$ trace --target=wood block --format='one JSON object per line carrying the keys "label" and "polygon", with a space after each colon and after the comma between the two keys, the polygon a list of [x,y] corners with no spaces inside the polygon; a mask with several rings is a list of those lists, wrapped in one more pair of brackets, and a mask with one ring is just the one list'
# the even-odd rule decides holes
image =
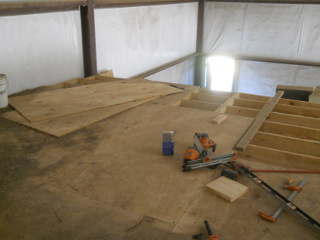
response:
{"label": "wood block", "polygon": [[214,124],[219,124],[225,120],[226,118],[227,120],[227,115],[221,114],[218,115],[218,116],[213,119],[212,120]]}
{"label": "wood block", "polygon": [[241,184],[235,181],[223,176],[221,176],[221,177],[217,179],[206,185],[206,187],[208,190],[213,192],[217,194],[230,202],[232,202],[243,195],[249,190],[248,187]]}

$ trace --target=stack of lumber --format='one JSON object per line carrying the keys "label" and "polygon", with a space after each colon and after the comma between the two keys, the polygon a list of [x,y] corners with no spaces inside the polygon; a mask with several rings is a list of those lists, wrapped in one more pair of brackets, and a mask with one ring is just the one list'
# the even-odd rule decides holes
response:
{"label": "stack of lumber", "polygon": [[58,137],[62,136],[82,128],[113,115],[169,94],[177,93],[183,91],[165,84],[157,83],[143,79],[123,79],[104,76],[94,76],[86,79],[81,79],[71,80],[62,84],[63,88],[58,85],[53,86],[51,91],[42,92],[28,95],[9,98],[9,103],[17,110],[5,113],[1,116],[7,119],[36,129]]}

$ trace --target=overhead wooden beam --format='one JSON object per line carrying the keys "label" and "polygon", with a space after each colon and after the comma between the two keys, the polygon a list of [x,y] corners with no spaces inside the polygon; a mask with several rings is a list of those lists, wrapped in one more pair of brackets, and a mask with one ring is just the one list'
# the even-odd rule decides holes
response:
{"label": "overhead wooden beam", "polygon": [[[320,171],[320,158],[308,155],[294,153],[286,151],[270,148],[253,145],[249,144],[244,152],[238,152],[238,158],[244,158],[247,160],[259,161],[260,162],[267,163],[283,167],[290,169],[309,170]],[[281,159],[281,161],[278,160]]]}
{"label": "overhead wooden beam", "polygon": [[278,91],[276,95],[272,98],[268,100],[268,101],[259,113],[253,122],[244,134],[236,145],[234,150],[240,151],[244,151],[246,147],[250,142],[253,138],[256,133],[276,105],[279,100],[283,94],[283,91]]}
{"label": "overhead wooden beam", "polygon": [[87,5],[85,6],[81,6],[80,9],[81,19],[82,35],[83,55],[84,73],[85,77],[87,77],[98,74],[97,73],[97,66],[96,43],[95,29],[94,16],[94,0],[87,0]]}
{"label": "overhead wooden beam", "polygon": [[206,102],[200,101],[188,100],[182,99],[181,104],[180,106],[183,107],[193,108],[201,110],[211,111],[215,111],[220,105],[220,104]]}
{"label": "overhead wooden beam", "polygon": [[0,16],[9,16],[16,15],[33,14],[51,12],[69,11],[74,10],[78,10],[80,5],[84,5],[88,4],[86,0],[80,0],[76,1],[37,1],[39,2],[32,1],[28,2],[24,1],[25,2],[0,2]]}
{"label": "overhead wooden beam", "polygon": [[258,132],[259,133],[256,133],[250,144],[269,148],[275,149],[301,154],[308,155],[316,157],[320,157],[320,143],[319,141],[315,141],[290,137],[282,136],[274,134]]}
{"label": "overhead wooden beam", "polygon": [[152,75],[156,73],[164,70],[171,67],[181,63],[190,59],[192,59],[199,55],[200,54],[194,53],[188,55],[173,61],[157,67],[146,71],[135,75],[130,77],[131,79],[134,78],[144,78],[148,76]]}
{"label": "overhead wooden beam", "polygon": [[205,0],[208,2],[231,2],[248,3],[266,3],[283,4],[320,4],[320,1],[318,0],[305,0],[307,1],[301,0]]}
{"label": "overhead wooden beam", "polygon": [[320,129],[303,127],[301,126],[292,125],[281,123],[266,121],[265,121],[259,130],[259,132],[263,132],[285,136],[303,139],[311,140],[316,141],[320,141]]}
{"label": "overhead wooden beam", "polygon": [[[198,15],[197,30],[196,51],[198,53],[202,53],[203,51],[203,43],[204,23],[204,16],[205,0],[199,0],[198,3]],[[199,86],[202,88],[206,87],[205,86],[205,74],[206,56],[204,55],[200,55],[196,58],[195,65],[195,70],[194,85]]]}
{"label": "overhead wooden beam", "polygon": [[98,8],[102,8],[129,7],[143,6],[154,5],[175,4],[188,3],[193,2],[197,2],[197,0],[97,0],[95,1],[97,9]]}

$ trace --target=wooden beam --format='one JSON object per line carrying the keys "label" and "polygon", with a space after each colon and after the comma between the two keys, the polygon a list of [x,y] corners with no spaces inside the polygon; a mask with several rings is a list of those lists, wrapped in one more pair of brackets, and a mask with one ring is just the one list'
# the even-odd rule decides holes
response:
{"label": "wooden beam", "polygon": [[292,115],[285,114],[281,113],[271,112],[273,113],[270,113],[267,119],[267,121],[282,123],[287,124],[304,127],[320,129],[320,119],[307,117]]}
{"label": "wooden beam", "polygon": [[211,111],[215,111],[220,105],[220,104],[206,102],[190,100],[182,99],[181,101],[181,105],[179,106],[184,107],[193,108],[201,110]]}
{"label": "wooden beam", "polygon": [[272,122],[268,121],[265,121],[259,130],[260,132],[264,132],[268,133],[297,138],[305,139],[309,140],[320,141],[320,129],[313,128],[309,128],[298,126],[281,123]]}
{"label": "wooden beam", "polygon": [[308,155],[299,154],[281,150],[253,145],[249,144],[244,152],[238,152],[238,158],[242,158],[246,159],[250,161],[256,161],[270,164],[290,169],[309,170],[320,171],[320,158]]}
{"label": "wooden beam", "polygon": [[95,0],[95,4],[97,8],[111,8],[118,7],[116,8],[123,7],[129,7],[144,6],[155,5],[174,4],[179,4],[184,3],[197,2],[197,0]]}
{"label": "wooden beam", "polygon": [[281,97],[283,93],[283,91],[278,91],[275,97],[271,98],[265,105],[259,113],[253,122],[239,141],[235,146],[235,150],[240,151],[244,151],[246,147],[250,142],[253,138],[262,124],[271,112]]}
{"label": "wooden beam", "polygon": [[235,115],[244,117],[255,118],[258,114],[261,111],[257,110],[248,108],[240,107],[231,106],[227,106],[225,113]]}
{"label": "wooden beam", "polygon": [[244,93],[240,93],[239,98],[241,99],[253,100],[255,101],[266,102],[271,98],[269,97],[258,95]]}
{"label": "wooden beam", "polygon": [[320,4],[320,1],[318,0],[306,0],[308,1],[300,0],[205,0],[208,2],[228,2],[245,3],[266,3],[283,4]]}
{"label": "wooden beam", "polygon": [[79,0],[77,1],[41,1],[35,2],[37,1],[33,1],[25,2],[27,1],[15,2],[0,2],[0,16],[9,16],[16,15],[33,14],[51,12],[69,11],[74,10],[78,10],[80,5],[86,5],[88,1],[84,0]]}
{"label": "wooden beam", "polygon": [[[196,51],[197,53],[201,53],[203,50],[203,44],[204,24],[204,16],[205,0],[199,0],[198,3],[198,17],[197,30]],[[200,55],[196,58],[195,65],[195,70],[194,85],[199,86],[202,88],[206,87],[205,86],[205,72],[206,56],[202,55]]]}
{"label": "wooden beam", "polygon": [[87,77],[98,74],[97,73],[97,63],[96,46],[96,42],[94,16],[94,0],[88,0],[87,2],[87,6],[81,6],[80,9],[81,18],[82,34],[83,56],[84,69],[84,73],[85,77]]}
{"label": "wooden beam", "polygon": [[231,92],[219,91],[215,91],[207,89],[200,88],[199,91],[199,93],[211,95],[218,96],[230,97],[235,93]]}
{"label": "wooden beam", "polygon": [[[233,105],[234,103],[234,99],[238,97],[239,95],[239,93],[232,93],[232,95],[221,105],[216,109],[213,115],[213,119],[214,118],[218,118],[219,115],[225,113],[228,107]],[[214,119],[212,120],[215,121]]]}
{"label": "wooden beam", "polygon": [[269,148],[275,149],[301,154],[308,155],[316,157],[320,157],[320,143],[319,141],[315,141],[283,136],[267,133],[258,132],[251,141],[250,144]]}
{"label": "wooden beam", "polygon": [[265,102],[256,101],[254,100],[250,100],[238,98],[236,98],[235,100],[234,98],[234,102],[233,106],[237,106],[242,107],[255,109],[259,110],[263,108],[265,104]]}
{"label": "wooden beam", "polygon": [[313,108],[320,109],[320,104],[318,103],[314,103],[302,101],[286,99],[281,98],[278,103],[280,104],[284,104],[292,106],[297,106],[302,107]]}
{"label": "wooden beam", "polygon": [[228,101],[228,97],[218,96],[205,94],[199,93],[193,93],[191,96],[191,100],[195,100],[208,102],[221,104],[225,102],[227,99]]}
{"label": "wooden beam", "polygon": [[157,67],[152,69],[135,75],[130,77],[130,79],[135,78],[144,78],[148,76],[152,75],[156,73],[164,70],[171,67],[181,63],[187,60],[192,59],[199,55],[200,54],[194,53],[188,55],[173,61]]}
{"label": "wooden beam", "polygon": [[273,111],[276,112],[288,114],[304,116],[309,117],[320,118],[320,109],[310,108],[302,107],[292,106],[281,104],[277,104],[274,109]]}

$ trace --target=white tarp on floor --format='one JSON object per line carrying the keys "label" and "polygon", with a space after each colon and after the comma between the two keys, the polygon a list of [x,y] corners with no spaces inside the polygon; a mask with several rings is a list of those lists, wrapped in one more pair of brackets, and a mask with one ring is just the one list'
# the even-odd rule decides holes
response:
{"label": "white tarp on floor", "polygon": [[[196,51],[197,15],[198,7],[197,3],[180,4],[166,5],[112,9],[99,9],[95,11],[95,15],[98,71],[112,68],[116,77],[130,77],[162,65],[193,53]],[[189,83],[189,79],[183,79],[179,77],[181,83]],[[174,71],[184,70],[180,65]],[[161,75],[165,73],[159,73],[157,79],[161,81]],[[179,74],[184,75],[184,71]]]}
{"label": "white tarp on floor", "polygon": [[[315,63],[320,63],[320,5],[306,5],[296,4],[292,5],[280,4],[233,3],[206,2],[205,15],[204,51],[220,55],[239,56],[276,59],[277,60],[288,60],[301,61]],[[282,84],[313,87],[320,84],[320,78],[316,77],[320,75],[320,68],[294,65],[266,63],[262,62],[244,61],[240,61],[238,80],[238,91],[271,96],[275,94],[275,88],[277,84]]]}

